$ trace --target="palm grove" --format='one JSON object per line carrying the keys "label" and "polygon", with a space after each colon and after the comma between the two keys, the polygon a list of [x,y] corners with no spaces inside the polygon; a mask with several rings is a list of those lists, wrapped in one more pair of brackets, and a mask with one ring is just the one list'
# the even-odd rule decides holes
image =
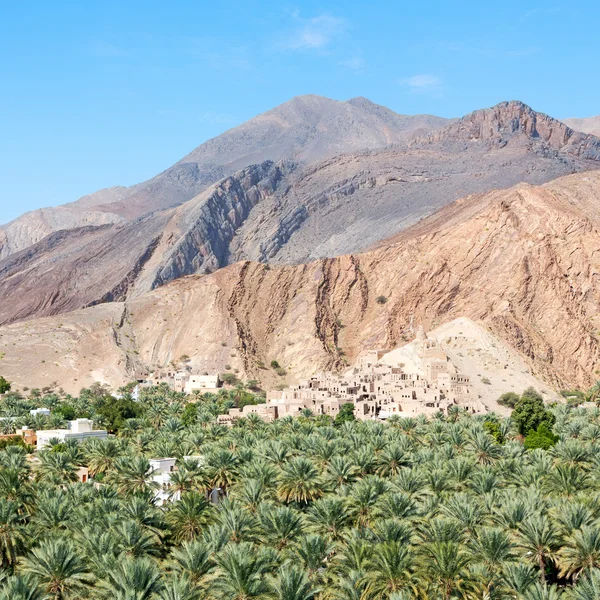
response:
{"label": "palm grove", "polygon": [[[99,387],[74,397],[34,393],[27,400],[9,392],[1,402],[4,429],[23,425],[52,428],[63,425],[66,418],[87,416],[114,432],[113,437],[78,444],[54,442],[31,459],[30,449],[13,440],[0,440],[0,600],[80,599],[145,600],[255,599],[326,600],[494,598],[589,600],[600,596],[600,410],[558,405],[548,411],[534,393],[518,399],[511,419],[466,415],[458,409],[430,420],[390,418],[387,423],[354,421],[351,411],[343,411],[338,419],[305,414],[267,424],[251,416],[228,428],[216,424],[216,416],[235,403],[253,400],[243,389],[202,396],[195,404],[163,387],[146,391],[139,402],[113,399]],[[156,507],[149,457],[178,457],[180,467],[171,476],[171,493],[182,498]],[[77,483],[78,467],[88,467],[96,485]],[[220,504],[210,504],[206,493],[217,486],[224,492]],[[51,416],[29,416],[30,407],[51,407]]]}

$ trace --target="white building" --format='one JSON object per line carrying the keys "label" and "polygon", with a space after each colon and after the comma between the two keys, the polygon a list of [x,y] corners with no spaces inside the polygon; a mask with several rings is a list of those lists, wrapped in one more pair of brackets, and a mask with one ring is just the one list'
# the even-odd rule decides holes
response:
{"label": "white building", "polygon": [[93,422],[89,419],[77,419],[69,422],[69,429],[41,430],[36,431],[37,441],[37,448],[38,450],[48,445],[49,441],[54,438],[63,442],[72,439],[80,441],[90,438],[106,439],[109,434],[106,430],[92,430]]}
{"label": "white building", "polygon": [[155,498],[159,506],[170,500],[179,500],[179,492],[171,496],[170,490],[171,484],[171,473],[175,470],[176,458],[158,458],[149,460],[152,471],[154,471],[152,479],[154,482],[158,483],[160,487],[155,491]]}
{"label": "white building", "polygon": [[33,416],[39,415],[48,416],[52,413],[51,412],[48,408],[38,408],[30,410],[30,415]]}
{"label": "white building", "polygon": [[206,393],[216,393],[222,387],[222,382],[218,373],[213,375],[190,375],[188,379],[186,380],[184,388],[185,393],[190,394],[193,392],[198,391]]}

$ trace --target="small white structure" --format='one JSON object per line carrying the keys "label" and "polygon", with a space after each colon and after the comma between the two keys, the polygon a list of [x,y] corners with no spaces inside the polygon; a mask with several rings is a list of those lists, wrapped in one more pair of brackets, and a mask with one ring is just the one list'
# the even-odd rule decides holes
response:
{"label": "small white structure", "polygon": [[109,433],[105,430],[93,430],[93,422],[89,419],[77,419],[69,422],[69,429],[41,430],[36,431],[37,441],[37,449],[39,450],[45,447],[51,439],[55,438],[63,442],[72,439],[80,441],[90,438],[106,439]]}
{"label": "small white structure", "polygon": [[171,473],[175,470],[176,458],[158,458],[149,460],[152,471],[154,471],[152,479],[154,482],[158,483],[160,487],[155,491],[155,498],[159,506],[170,500],[179,500],[180,493],[178,491],[172,496],[170,491],[171,483]]}
{"label": "small white structure", "polygon": [[38,408],[30,410],[30,415],[33,416],[41,415],[45,416],[49,416],[52,412],[47,408]]}
{"label": "small white structure", "polygon": [[190,375],[188,379],[186,380],[184,388],[185,393],[190,394],[195,391],[199,391],[207,393],[215,393],[221,388],[222,384],[219,373],[212,375]]}

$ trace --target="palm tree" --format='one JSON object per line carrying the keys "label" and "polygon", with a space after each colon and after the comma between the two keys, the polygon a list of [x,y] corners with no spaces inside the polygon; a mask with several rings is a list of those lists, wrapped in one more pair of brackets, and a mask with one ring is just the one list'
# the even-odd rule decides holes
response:
{"label": "palm tree", "polygon": [[249,542],[258,540],[259,534],[258,524],[256,516],[242,508],[235,502],[225,501],[221,503],[217,518],[217,522],[224,540],[236,543],[244,541]]}
{"label": "palm tree", "polygon": [[382,477],[396,476],[402,467],[410,465],[410,460],[405,449],[398,444],[393,444],[382,451],[377,460],[378,465],[376,471],[377,474]]}
{"label": "palm tree", "polygon": [[575,531],[567,538],[566,543],[558,552],[558,562],[560,569],[560,576],[564,577],[577,579],[582,572],[600,568],[600,528],[596,525],[585,525],[580,529]]}
{"label": "palm tree", "polygon": [[337,488],[351,484],[356,480],[359,474],[359,469],[353,462],[344,456],[335,455],[329,460],[324,476],[324,481],[328,488],[335,491]]}
{"label": "palm tree", "polygon": [[161,589],[160,578],[160,572],[156,564],[145,558],[127,558],[117,563],[116,567],[107,573],[107,580],[100,580],[98,585],[101,596],[107,600],[149,600]]}
{"label": "palm tree", "polygon": [[276,600],[312,600],[320,591],[312,586],[310,579],[305,571],[293,565],[284,565],[279,571],[272,584],[272,591],[270,595]]}
{"label": "palm tree", "polygon": [[31,555],[25,558],[23,564],[24,573],[35,576],[46,591],[55,600],[61,600],[75,597],[78,592],[86,587],[90,580],[90,576],[82,559],[75,551],[72,544],[62,539],[49,539],[33,550]]}
{"label": "palm tree", "polygon": [[518,531],[517,546],[525,552],[525,556],[534,561],[538,565],[541,583],[545,583],[546,577],[546,567],[553,559],[554,553],[558,544],[556,533],[549,519],[544,516],[532,516],[523,521],[519,526]]}
{"label": "palm tree", "polygon": [[229,544],[216,557],[217,570],[212,581],[211,590],[217,597],[229,600],[250,600],[263,597],[270,589],[264,575],[272,568],[273,557],[254,547],[246,542],[238,544]]}
{"label": "palm tree", "polygon": [[48,597],[40,588],[35,578],[31,575],[18,575],[8,578],[4,583],[0,592],[0,600],[46,600]]}
{"label": "palm tree", "polygon": [[18,513],[18,507],[16,503],[0,498],[0,569],[7,570],[14,566],[20,553],[23,551],[25,539],[22,520]]}
{"label": "palm tree", "polygon": [[105,474],[113,468],[115,463],[122,453],[122,448],[120,443],[116,440],[110,438],[105,440],[98,440],[94,439],[92,443],[88,446],[88,468],[92,477]]}
{"label": "palm tree", "polygon": [[158,600],[200,600],[204,597],[203,592],[188,579],[184,576],[177,576],[169,575],[163,583],[163,587],[152,597]]}
{"label": "palm tree", "polygon": [[595,599],[600,597],[600,570],[594,569],[580,578],[575,586],[570,591],[568,596],[569,600],[588,600]]}
{"label": "palm tree", "polygon": [[458,543],[452,541],[436,542],[424,545],[421,557],[421,571],[424,575],[425,580],[431,580],[440,592],[443,600],[449,600],[455,592],[462,592],[469,587],[468,575],[466,567],[469,563],[469,557]]}
{"label": "palm tree", "polygon": [[150,465],[149,461],[143,457],[127,457],[120,457],[115,463],[115,471],[113,476],[116,482],[119,493],[127,495],[145,493],[159,488],[160,484],[152,480],[154,472]]}
{"label": "palm tree", "polygon": [[412,562],[409,550],[405,544],[392,541],[387,541],[373,547],[373,552],[368,564],[367,572],[364,578],[366,597],[376,600],[383,600],[389,598],[391,594],[401,591],[407,588],[411,579],[411,572]]}
{"label": "palm tree", "polygon": [[310,529],[316,532],[330,535],[333,539],[338,539],[349,520],[349,515],[346,509],[346,504],[342,498],[329,496],[315,501],[307,511],[306,516]]}
{"label": "palm tree", "polygon": [[278,507],[271,507],[267,505],[260,513],[260,522],[265,541],[269,544],[274,546],[278,550],[282,550],[299,537],[303,530],[304,526],[302,515],[288,506]]}
{"label": "palm tree", "polygon": [[39,464],[37,468],[37,475],[38,479],[42,478],[46,481],[56,485],[60,485],[74,482],[78,480],[77,471],[77,467],[74,463],[70,455],[66,452],[61,452],[45,451],[39,453]]}
{"label": "palm tree", "polygon": [[219,448],[208,456],[207,463],[210,475],[210,480],[213,487],[221,488],[225,494],[237,476],[238,462],[236,457],[230,450],[223,448]]}
{"label": "palm tree", "polygon": [[111,530],[120,551],[126,556],[137,558],[147,555],[157,555],[160,550],[160,541],[155,535],[142,528],[138,522],[131,520],[125,520],[115,524]]}
{"label": "palm tree", "polygon": [[171,555],[173,572],[183,575],[191,581],[196,584],[211,570],[214,565],[211,558],[211,551],[207,544],[202,540],[196,540],[189,542],[183,542],[181,546],[174,548]]}
{"label": "palm tree", "polygon": [[179,501],[169,506],[166,516],[167,522],[173,530],[173,535],[175,542],[179,544],[185,541],[190,541],[200,535],[212,519],[211,505],[207,500],[205,496],[192,492],[184,493]]}
{"label": "palm tree", "polygon": [[593,386],[586,391],[586,401],[591,402],[595,402],[598,406],[600,402],[600,380],[597,380]]}
{"label": "palm tree", "polygon": [[324,536],[316,534],[310,534],[299,537],[290,553],[290,557],[296,557],[300,559],[305,570],[306,569],[311,579],[316,575],[318,571],[324,567],[325,561],[329,555],[333,553],[335,546]]}
{"label": "palm tree", "polygon": [[307,504],[320,497],[323,493],[322,483],[318,471],[313,463],[309,459],[302,457],[297,457],[290,460],[283,468],[278,489],[278,495],[281,500],[287,503],[294,502],[301,504]]}
{"label": "palm tree", "polygon": [[72,502],[64,495],[57,496],[53,493],[43,493],[38,496],[37,511],[33,516],[31,520],[31,526],[34,532],[41,536],[67,529],[66,528],[72,515]]}
{"label": "palm tree", "polygon": [[513,559],[513,545],[506,533],[499,529],[495,528],[483,528],[477,534],[470,544],[471,558],[472,562],[481,567],[481,575],[484,585],[484,593],[490,596],[492,588],[501,582],[503,569],[507,562]]}

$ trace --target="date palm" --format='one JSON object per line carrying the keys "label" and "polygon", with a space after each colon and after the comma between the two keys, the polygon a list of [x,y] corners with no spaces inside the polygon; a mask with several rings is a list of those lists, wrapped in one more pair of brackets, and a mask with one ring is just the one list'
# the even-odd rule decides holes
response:
{"label": "date palm", "polygon": [[541,582],[545,584],[546,576],[546,568],[549,563],[553,562],[555,552],[558,545],[558,540],[555,529],[550,521],[547,517],[538,515],[527,518],[518,527],[517,545],[525,554],[525,556],[537,564]]}
{"label": "date palm", "polygon": [[502,572],[505,565],[514,558],[513,550],[514,546],[506,533],[499,529],[495,528],[482,528],[471,542],[470,547],[471,559],[474,564],[480,567],[480,576],[483,582],[484,588],[484,593],[490,595],[493,588],[498,586],[503,580]]}
{"label": "date palm", "polygon": [[431,581],[439,591],[442,600],[449,600],[456,593],[461,593],[468,589],[469,583],[467,567],[469,563],[469,557],[458,542],[447,541],[441,542],[437,541],[426,545],[422,548],[420,569],[425,581]]}
{"label": "date palm", "polygon": [[112,469],[116,461],[122,453],[122,445],[116,440],[110,438],[105,440],[93,440],[87,448],[87,464],[92,477],[98,475],[104,474]]}
{"label": "date palm", "polygon": [[36,471],[37,478],[56,485],[61,485],[74,482],[78,480],[77,472],[78,468],[73,461],[71,456],[66,452],[62,452],[44,451],[39,454],[39,464]]}
{"label": "date palm", "polygon": [[229,544],[215,557],[217,568],[211,582],[211,592],[216,598],[230,600],[251,600],[257,598],[263,598],[270,590],[265,576],[272,567],[273,557],[248,543],[244,542],[239,544]]}
{"label": "date palm", "polygon": [[287,506],[279,507],[273,507],[266,505],[259,515],[262,538],[267,543],[273,546],[278,550],[282,550],[299,537],[303,531],[304,527],[304,522],[300,513]]}
{"label": "date palm", "polygon": [[120,552],[126,556],[137,558],[147,555],[155,555],[159,554],[160,548],[160,540],[153,534],[143,528],[138,522],[131,520],[124,520],[115,524],[111,530]]}
{"label": "date palm", "polygon": [[77,598],[78,592],[86,587],[91,582],[91,577],[87,570],[84,562],[74,549],[72,544],[62,539],[50,539],[42,543],[28,556],[23,561],[23,572],[32,575],[38,579],[42,588],[55,600],[60,600],[72,598]]}
{"label": "date palm", "polygon": [[316,534],[309,534],[298,538],[290,552],[290,556],[299,558],[303,566],[307,571],[311,579],[315,577],[319,570],[323,569],[325,560],[333,553],[335,546],[324,536]]}
{"label": "date palm", "polygon": [[302,457],[297,457],[292,459],[284,465],[280,479],[278,490],[278,495],[281,500],[287,503],[293,502],[305,505],[320,497],[323,493],[323,489],[321,479],[318,471],[314,464],[309,459]]}
{"label": "date palm", "polygon": [[153,596],[153,599],[160,600],[201,600],[204,596],[203,592],[188,579],[184,576],[169,575],[164,581],[161,589]]}
{"label": "date palm", "polygon": [[41,590],[36,579],[31,575],[18,575],[10,577],[4,582],[0,591],[0,600],[47,600],[48,596]]}
{"label": "date palm", "polygon": [[408,588],[412,575],[411,571],[412,565],[411,556],[406,544],[392,541],[388,541],[377,545],[372,548],[372,555],[369,561],[364,580],[366,597],[375,600],[386,600],[393,594]]}
{"label": "date palm", "polygon": [[150,600],[154,594],[159,592],[161,588],[160,579],[160,572],[156,564],[145,558],[127,558],[118,562],[114,569],[107,573],[107,578],[99,580],[98,589],[101,598],[108,600]]}
{"label": "date palm", "polygon": [[314,501],[306,513],[307,524],[311,530],[318,533],[330,535],[334,539],[338,539],[349,521],[349,516],[344,499],[340,497],[330,496]]}
{"label": "date palm", "polygon": [[269,595],[276,600],[312,600],[318,594],[320,590],[314,588],[306,572],[298,567],[290,564],[283,566],[277,574],[272,584],[272,590]]}
{"label": "date palm", "polygon": [[154,472],[148,460],[143,457],[134,457],[126,456],[118,459],[115,463],[115,471],[113,477],[116,483],[119,493],[127,495],[132,494],[143,494],[159,488],[159,483],[152,480]]}
{"label": "date palm", "polygon": [[24,550],[25,542],[23,525],[23,521],[18,512],[18,508],[17,504],[11,501],[0,498],[0,569],[7,570],[14,566],[20,553]]}
{"label": "date palm", "polygon": [[176,543],[180,543],[184,541],[191,541],[201,534],[212,519],[212,513],[211,506],[204,495],[199,494],[192,492],[183,494],[180,500],[170,505],[166,514],[166,519],[173,532],[173,537]]}
{"label": "date palm", "polygon": [[581,529],[575,530],[565,541],[565,543],[557,553],[558,563],[560,570],[560,576],[564,577],[577,579],[582,572],[600,568],[600,529],[596,524],[590,525],[583,525]]}
{"label": "date palm", "polygon": [[592,600],[600,597],[600,570],[595,569],[583,575],[578,581],[576,585],[570,590],[568,596],[569,600]]}
{"label": "date palm", "polygon": [[172,568],[174,572],[184,576],[196,584],[213,568],[214,564],[211,558],[211,550],[204,540],[195,540],[188,542],[183,542],[180,546],[173,549],[171,556],[171,560]]}

